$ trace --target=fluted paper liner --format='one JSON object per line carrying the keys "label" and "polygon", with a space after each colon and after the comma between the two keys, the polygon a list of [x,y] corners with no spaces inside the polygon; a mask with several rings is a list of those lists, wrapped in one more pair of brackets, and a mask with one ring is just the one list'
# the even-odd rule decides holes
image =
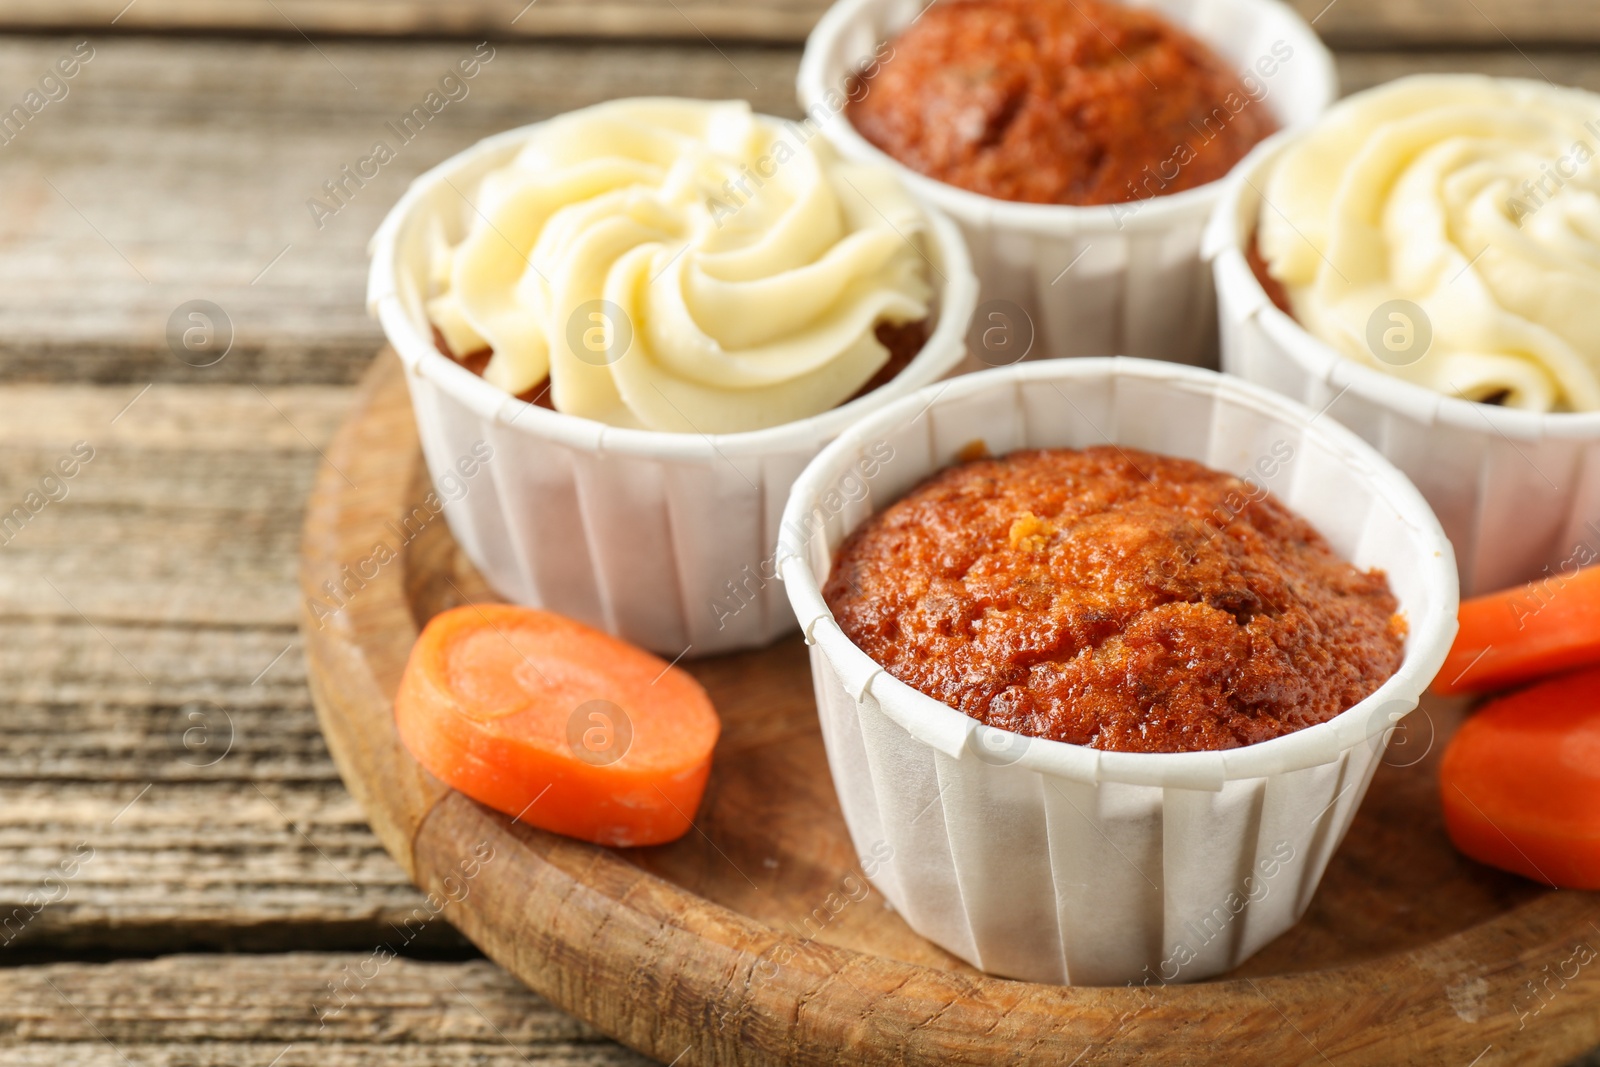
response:
{"label": "fluted paper liner", "polygon": [[[1085,207],[1009,202],[973,193],[924,176],[893,160],[854,131],[842,109],[849,78],[925,9],[929,0],[840,0],[827,11],[808,39],[797,80],[801,107],[847,158],[894,165],[912,190],[956,219],[968,241],[981,285],[982,302],[1009,301],[1031,318],[1035,333],[1031,357],[1096,355],[1111,352],[1209,366],[1216,364],[1215,304],[1210,272],[1200,255],[1203,227],[1222,194],[1221,181],[1129,204]],[[1251,70],[1266,88],[1266,95],[1249,107],[1268,106],[1281,127],[1300,126],[1318,117],[1338,94],[1334,60],[1313,30],[1288,5],[1272,0],[1148,0],[1135,6],[1150,7],[1205,41],[1237,71]],[[1272,48],[1290,49],[1290,60],[1278,63]],[[1264,59],[1273,75],[1263,78],[1256,65]]]}
{"label": "fluted paper liner", "polygon": [[1519,411],[1446,396],[1354,361],[1315,337],[1273,305],[1247,263],[1246,249],[1254,237],[1267,172],[1291,139],[1280,134],[1262,145],[1242,164],[1208,228],[1205,252],[1213,265],[1219,302],[1223,369],[1320,409],[1368,441],[1412,480],[1435,511],[1457,555],[1463,595],[1477,595],[1571,571],[1600,554],[1600,413],[1539,413]]}
{"label": "fluted paper liner", "polygon": [[[1024,364],[933,385],[855,425],[820,454],[796,483],[784,516],[778,559],[789,598],[807,638],[829,765],[854,845],[862,855],[891,854],[872,880],[916,931],[987,972],[1033,981],[1080,984],[1186,981],[1227,971],[1287,929],[1304,912],[1330,857],[1348,828],[1394,727],[1437,673],[1456,630],[1457,586],[1451,550],[1424,499],[1390,464],[1341,426],[1271,392],[1209,371],[1141,360],[1089,358]],[[977,438],[995,455],[1021,448],[1121,445],[1195,460],[1262,485],[1311,522],[1341,555],[1362,567],[1384,568],[1410,627],[1403,665],[1374,695],[1332,720],[1267,742],[1228,751],[1163,754],[1109,752],[993,730],[894,679],[842,634],[818,589],[846,533],[936,470],[953,462]]]}
{"label": "fluted paper liner", "polygon": [[440,493],[450,531],[491,586],[513,602],[554,610],[669,656],[696,655],[763,645],[795,626],[776,579],[773,554],[777,523],[791,483],[817,451],[853,420],[953,371],[961,362],[977,287],[959,230],[935,209],[923,204],[931,224],[927,248],[936,292],[934,329],[919,355],[887,385],[826,413],[771,429],[722,436],[620,429],[524,403],[491,385],[436,350],[425,311],[429,226],[438,219],[451,242],[463,238],[471,197],[485,173],[508,162],[537,128],[530,126],[491,137],[417,178],[374,236],[368,302],[404,364],[425,459],[437,485],[475,445],[492,447],[493,457],[459,497]]}

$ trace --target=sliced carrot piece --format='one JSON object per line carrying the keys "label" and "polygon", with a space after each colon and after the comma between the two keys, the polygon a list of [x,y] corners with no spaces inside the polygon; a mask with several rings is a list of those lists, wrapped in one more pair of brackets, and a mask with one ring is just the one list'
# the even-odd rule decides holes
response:
{"label": "sliced carrot piece", "polygon": [[1441,791],[1447,831],[1458,849],[1476,860],[1553,886],[1600,890],[1600,667],[1564,675],[1490,702],[1466,722],[1446,750],[1441,763]]}
{"label": "sliced carrot piece", "polygon": [[1600,662],[1600,564],[1572,572],[1553,575],[1538,582],[1461,602],[1459,613],[1460,626],[1456,640],[1432,688],[1441,695],[1494,690],[1555,673]]}
{"label": "sliced carrot piece", "polygon": [[702,798],[720,725],[709,697],[693,676],[634,646],[564,617],[533,609],[485,603],[454,608],[431,619],[413,647],[395,703],[399,737],[417,760],[438,778],[475,800],[543,829],[601,844],[622,847],[663,843],[684,835]]}

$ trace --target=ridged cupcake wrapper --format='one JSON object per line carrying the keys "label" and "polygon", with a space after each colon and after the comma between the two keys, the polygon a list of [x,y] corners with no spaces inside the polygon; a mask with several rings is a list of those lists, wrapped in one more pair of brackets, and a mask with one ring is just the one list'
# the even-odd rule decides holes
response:
{"label": "ridged cupcake wrapper", "polygon": [[[418,178],[375,235],[368,300],[405,367],[422,446],[453,536],[490,585],[513,602],[545,608],[601,628],[671,658],[687,651],[694,656],[764,645],[795,627],[776,578],[773,550],[778,522],[792,481],[823,446],[854,420],[951,372],[961,363],[977,287],[956,225],[931,207],[928,255],[938,272],[934,330],[915,360],[885,387],[824,414],[768,430],[730,435],[678,434],[619,429],[525,404],[481,379],[435,350],[425,312],[429,222],[440,218],[452,239],[460,239],[465,206],[457,189],[470,193],[486,173],[510,160],[536,126],[491,137]],[[450,474],[477,446],[493,452],[470,480]],[[441,491],[459,482],[465,491]]]}
{"label": "ridged cupcake wrapper", "polygon": [[1436,512],[1459,562],[1463,596],[1472,596],[1570,571],[1600,555],[1600,413],[1541,414],[1511,410],[1448,397],[1352,360],[1316,338],[1273,305],[1250,269],[1245,252],[1254,235],[1267,173],[1289,140],[1284,134],[1264,143],[1241,167],[1208,228],[1205,252],[1213,265],[1219,302],[1223,369],[1322,410],[1369,442],[1413,481]]}
{"label": "ridged cupcake wrapper", "polygon": [[[1394,468],[1343,428],[1265,390],[1209,372],[1139,360],[1085,359],[999,369],[930,387],[853,427],[816,459],[797,482],[784,517],[778,557],[787,592],[807,638],[830,769],[856,850],[876,859],[874,883],[916,931],[985,971],[1026,980],[1079,984],[1188,981],[1227,971],[1287,929],[1303,912],[1366,791],[1394,725],[1411,710],[1440,666],[1455,632],[1456,579],[1448,542],[1420,495]],[[1193,459],[1256,481],[1312,522],[1346,559],[1385,570],[1410,627],[1403,665],[1373,696],[1328,722],[1245,749],[1177,754],[1114,753],[992,730],[894,679],[844,637],[818,588],[847,532],[930,474],[951,463],[977,438],[995,455],[1026,447],[1083,447],[1108,443]],[[893,453],[862,491],[835,508],[828,493],[869,457]]]}
{"label": "ridged cupcake wrapper", "polygon": [[[1024,311],[1033,324],[1032,358],[1118,353],[1206,366],[1216,365],[1215,304],[1210,270],[1199,255],[1205,223],[1222,194],[1222,182],[1130,204],[1093,207],[1024,204],[987,198],[931,179],[901,165],[862,138],[849,123],[841,107],[848,78],[925,9],[928,0],[842,0],[828,10],[807,41],[797,83],[801,106],[847,158],[892,164],[914,191],[952,216],[964,231],[981,284],[980,321],[992,301],[1004,301]],[[1277,66],[1259,106],[1270,107],[1281,126],[1298,126],[1317,118],[1337,96],[1334,60],[1313,30],[1287,6],[1274,0],[1154,0],[1145,4],[1197,35],[1242,72],[1267,57]],[[1278,41],[1293,51],[1290,60],[1277,64],[1271,50]],[[1001,315],[1010,318],[1009,308],[994,304]]]}

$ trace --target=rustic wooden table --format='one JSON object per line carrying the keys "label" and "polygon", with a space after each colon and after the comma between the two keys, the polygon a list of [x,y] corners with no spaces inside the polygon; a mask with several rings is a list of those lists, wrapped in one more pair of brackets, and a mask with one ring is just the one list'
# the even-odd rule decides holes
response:
{"label": "rustic wooden table", "polygon": [[[614,95],[748,96],[761,111],[793,115],[798,41],[822,7],[817,0],[536,0],[436,0],[18,0],[0,5],[0,101],[7,110],[68,55],[82,62],[23,127],[0,134],[0,510],[39,505],[27,522],[0,535],[0,1064],[634,1063],[642,1060],[522,989],[442,922],[431,923],[347,1011],[329,1014],[330,993],[422,900],[374,839],[327,757],[306,691],[294,578],[302,508],[320,453],[382,338],[363,308],[366,239],[413,175],[487,134]],[[1300,0],[1337,48],[1346,91],[1414,70],[1476,70],[1600,88],[1600,13],[1590,0]],[[307,205],[378,139],[486,37],[494,58],[380,173],[323,213]],[[190,325],[178,308],[209,300],[228,354],[210,367],[176,359],[169,335]],[[69,480],[50,475],[74,448],[90,457]]]}

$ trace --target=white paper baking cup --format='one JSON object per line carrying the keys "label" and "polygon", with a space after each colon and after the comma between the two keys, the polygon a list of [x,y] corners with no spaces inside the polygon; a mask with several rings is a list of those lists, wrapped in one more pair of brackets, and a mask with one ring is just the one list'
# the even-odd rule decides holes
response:
{"label": "white paper baking cup", "polygon": [[[808,641],[819,710],[833,778],[856,849],[876,860],[874,883],[916,931],[987,972],[1034,981],[1079,984],[1186,981],[1227,971],[1288,928],[1304,912],[1370,781],[1394,724],[1411,709],[1442,663],[1456,630],[1457,583],[1449,545],[1425,501],[1397,470],[1349,431],[1274,393],[1216,373],[1149,361],[1093,358],[1033,363],[971,375],[922,390],[852,427],[817,457],[795,484],[780,532],[779,569]],[[1116,444],[1195,460],[1264,485],[1316,527],[1345,559],[1385,570],[1410,627],[1403,665],[1374,695],[1329,722],[1259,744],[1229,751],[1162,754],[1108,752],[991,729],[891,677],[843,634],[819,592],[840,542],[862,521],[962,453],[977,438],[995,455],[1022,448]]]}
{"label": "white paper baking cup", "polygon": [[[1117,353],[1208,366],[1216,366],[1215,306],[1210,272],[1199,256],[1205,222],[1222,194],[1221,181],[1132,204],[1087,207],[1029,204],[999,200],[957,188],[907,169],[864,139],[849,123],[844,112],[846,82],[884,41],[892,39],[922,12],[930,0],[839,0],[825,14],[808,39],[798,75],[798,95],[807,115],[848,158],[894,165],[912,189],[958,221],[968,241],[981,283],[980,321],[1022,328],[1010,320],[1018,310],[1030,320],[1034,338],[1030,358]],[[1320,115],[1338,94],[1334,59],[1311,28],[1290,7],[1275,0],[1132,0],[1132,6],[1150,7],[1203,40],[1240,71],[1251,69],[1281,41],[1293,54],[1263,81],[1268,93],[1261,100],[1285,129],[1306,124]],[[992,365],[1009,362],[1007,346],[987,360]]]}
{"label": "white paper baking cup", "polygon": [[1352,360],[1315,337],[1274,306],[1249,267],[1245,252],[1255,233],[1267,173],[1293,135],[1284,132],[1263,143],[1240,165],[1207,231],[1205,252],[1215,271],[1221,329],[1223,369],[1323,410],[1373,445],[1413,481],[1436,512],[1457,553],[1463,596],[1483,594],[1573,568],[1600,554],[1600,413],[1531,413],[1446,396]]}
{"label": "white paper baking cup", "polygon": [[[438,218],[451,241],[461,240],[472,210],[466,201],[486,173],[508,162],[538,127],[528,125],[487,139],[418,177],[373,236],[368,301],[405,368],[425,459],[437,486],[466,482],[464,494],[440,493],[449,528],[471,561],[496,590],[511,601],[556,611],[668,656],[696,655],[766,644],[795,625],[776,581],[773,556],[777,522],[792,481],[821,447],[858,418],[950,372],[960,364],[977,291],[969,258],[957,227],[924,203],[931,226],[926,254],[936,269],[935,325],[922,351],[889,384],[824,414],[765,430],[719,436],[620,429],[524,403],[467,370],[435,349],[426,313],[429,225]],[[494,457],[469,482],[451,473],[458,461],[486,443]]]}

